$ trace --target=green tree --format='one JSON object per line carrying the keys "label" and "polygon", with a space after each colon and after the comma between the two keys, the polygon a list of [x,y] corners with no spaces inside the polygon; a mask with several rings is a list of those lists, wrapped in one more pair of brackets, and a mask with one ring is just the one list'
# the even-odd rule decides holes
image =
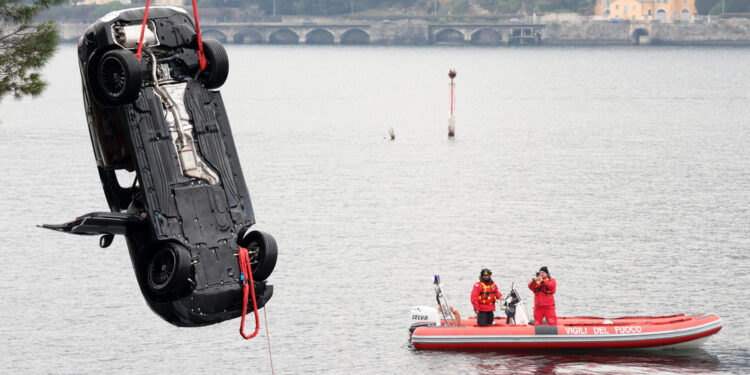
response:
{"label": "green tree", "polygon": [[12,93],[17,98],[27,95],[35,96],[41,93],[46,84],[37,72],[53,54],[57,46],[58,37],[54,22],[34,23],[33,18],[37,13],[54,5],[61,4],[65,0],[36,0],[32,1],[16,0],[0,0],[0,101],[7,93]]}
{"label": "green tree", "polygon": [[454,0],[452,6],[452,14],[462,14],[467,12],[469,8],[469,4],[468,0]]}
{"label": "green tree", "polygon": [[695,6],[698,13],[704,15],[709,14],[709,11],[718,3],[720,3],[720,0],[696,0],[695,2]]}

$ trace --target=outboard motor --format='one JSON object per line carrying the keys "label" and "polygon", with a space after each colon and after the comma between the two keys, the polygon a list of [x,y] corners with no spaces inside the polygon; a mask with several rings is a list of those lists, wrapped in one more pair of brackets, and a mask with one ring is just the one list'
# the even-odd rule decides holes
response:
{"label": "outboard motor", "polygon": [[529,321],[528,314],[522,301],[518,293],[512,285],[511,290],[505,300],[504,299],[506,318],[506,325],[528,325]]}
{"label": "outboard motor", "polygon": [[409,329],[411,335],[417,327],[433,327],[440,326],[441,324],[440,314],[436,308],[427,306],[416,306],[411,309],[410,316],[410,325]]}

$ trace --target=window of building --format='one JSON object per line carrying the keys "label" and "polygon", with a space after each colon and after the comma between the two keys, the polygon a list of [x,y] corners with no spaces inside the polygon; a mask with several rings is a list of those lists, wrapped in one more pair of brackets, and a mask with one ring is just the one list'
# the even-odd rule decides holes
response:
{"label": "window of building", "polygon": [[657,19],[658,19],[662,22],[665,22],[667,17],[667,13],[665,9],[658,9],[656,13]]}
{"label": "window of building", "polygon": [[687,8],[683,8],[680,15],[680,19],[685,21],[690,20],[690,12]]}
{"label": "window of building", "polygon": [[619,10],[619,5],[616,5],[615,9],[618,10]]}

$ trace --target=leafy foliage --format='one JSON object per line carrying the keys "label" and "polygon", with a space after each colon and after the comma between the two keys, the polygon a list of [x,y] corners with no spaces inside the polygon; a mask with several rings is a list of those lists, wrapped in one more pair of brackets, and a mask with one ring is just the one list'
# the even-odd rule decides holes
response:
{"label": "leafy foliage", "polygon": [[469,5],[468,0],[454,0],[452,6],[451,13],[454,14],[462,14],[469,10]]}
{"label": "leafy foliage", "polygon": [[37,72],[53,54],[57,45],[57,31],[52,21],[41,23],[33,23],[34,16],[41,11],[53,5],[61,3],[65,0],[36,0],[32,1],[14,0],[0,0],[0,101],[7,93],[12,93],[17,98],[27,95],[35,96],[41,93],[46,85]]}
{"label": "leafy foliage", "polygon": [[721,0],[695,0],[695,6],[698,13],[704,15],[709,14],[709,12],[718,2],[719,4]]}
{"label": "leafy foliage", "polygon": [[710,9],[710,14],[722,14],[722,5],[724,13],[742,13],[750,11],[750,1],[746,0],[724,0],[722,3],[722,0],[718,0],[711,10]]}
{"label": "leafy foliage", "polygon": [[699,14],[708,14],[717,15],[721,14],[723,9],[723,13],[739,13],[750,12],[750,0],[696,0],[695,5]]}

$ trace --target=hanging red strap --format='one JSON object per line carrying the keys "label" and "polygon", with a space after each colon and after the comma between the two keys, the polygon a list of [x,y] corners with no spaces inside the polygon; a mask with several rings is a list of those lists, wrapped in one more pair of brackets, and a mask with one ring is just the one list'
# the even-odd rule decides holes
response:
{"label": "hanging red strap", "polygon": [[[247,249],[241,246],[238,246],[239,250],[239,262],[241,274],[241,280],[243,284],[243,306],[242,311],[240,333],[246,340],[254,337],[259,333],[259,318],[256,297],[253,282],[252,273],[249,256]],[[244,330],[248,298],[248,289],[251,291],[256,328],[252,334],[248,335],[244,334]],[[246,279],[246,274],[249,281]]]}
{"label": "hanging red strap", "polygon": [[140,62],[142,49],[144,34],[145,30],[150,6],[150,1],[152,0],[147,0],[146,3],[143,21],[142,23],[142,27],[137,51],[136,56]]}
{"label": "hanging red strap", "polygon": [[194,16],[196,27],[198,46],[198,53],[201,71],[205,71],[206,65],[206,59],[204,53],[198,16],[196,0],[192,0],[192,4]]}

